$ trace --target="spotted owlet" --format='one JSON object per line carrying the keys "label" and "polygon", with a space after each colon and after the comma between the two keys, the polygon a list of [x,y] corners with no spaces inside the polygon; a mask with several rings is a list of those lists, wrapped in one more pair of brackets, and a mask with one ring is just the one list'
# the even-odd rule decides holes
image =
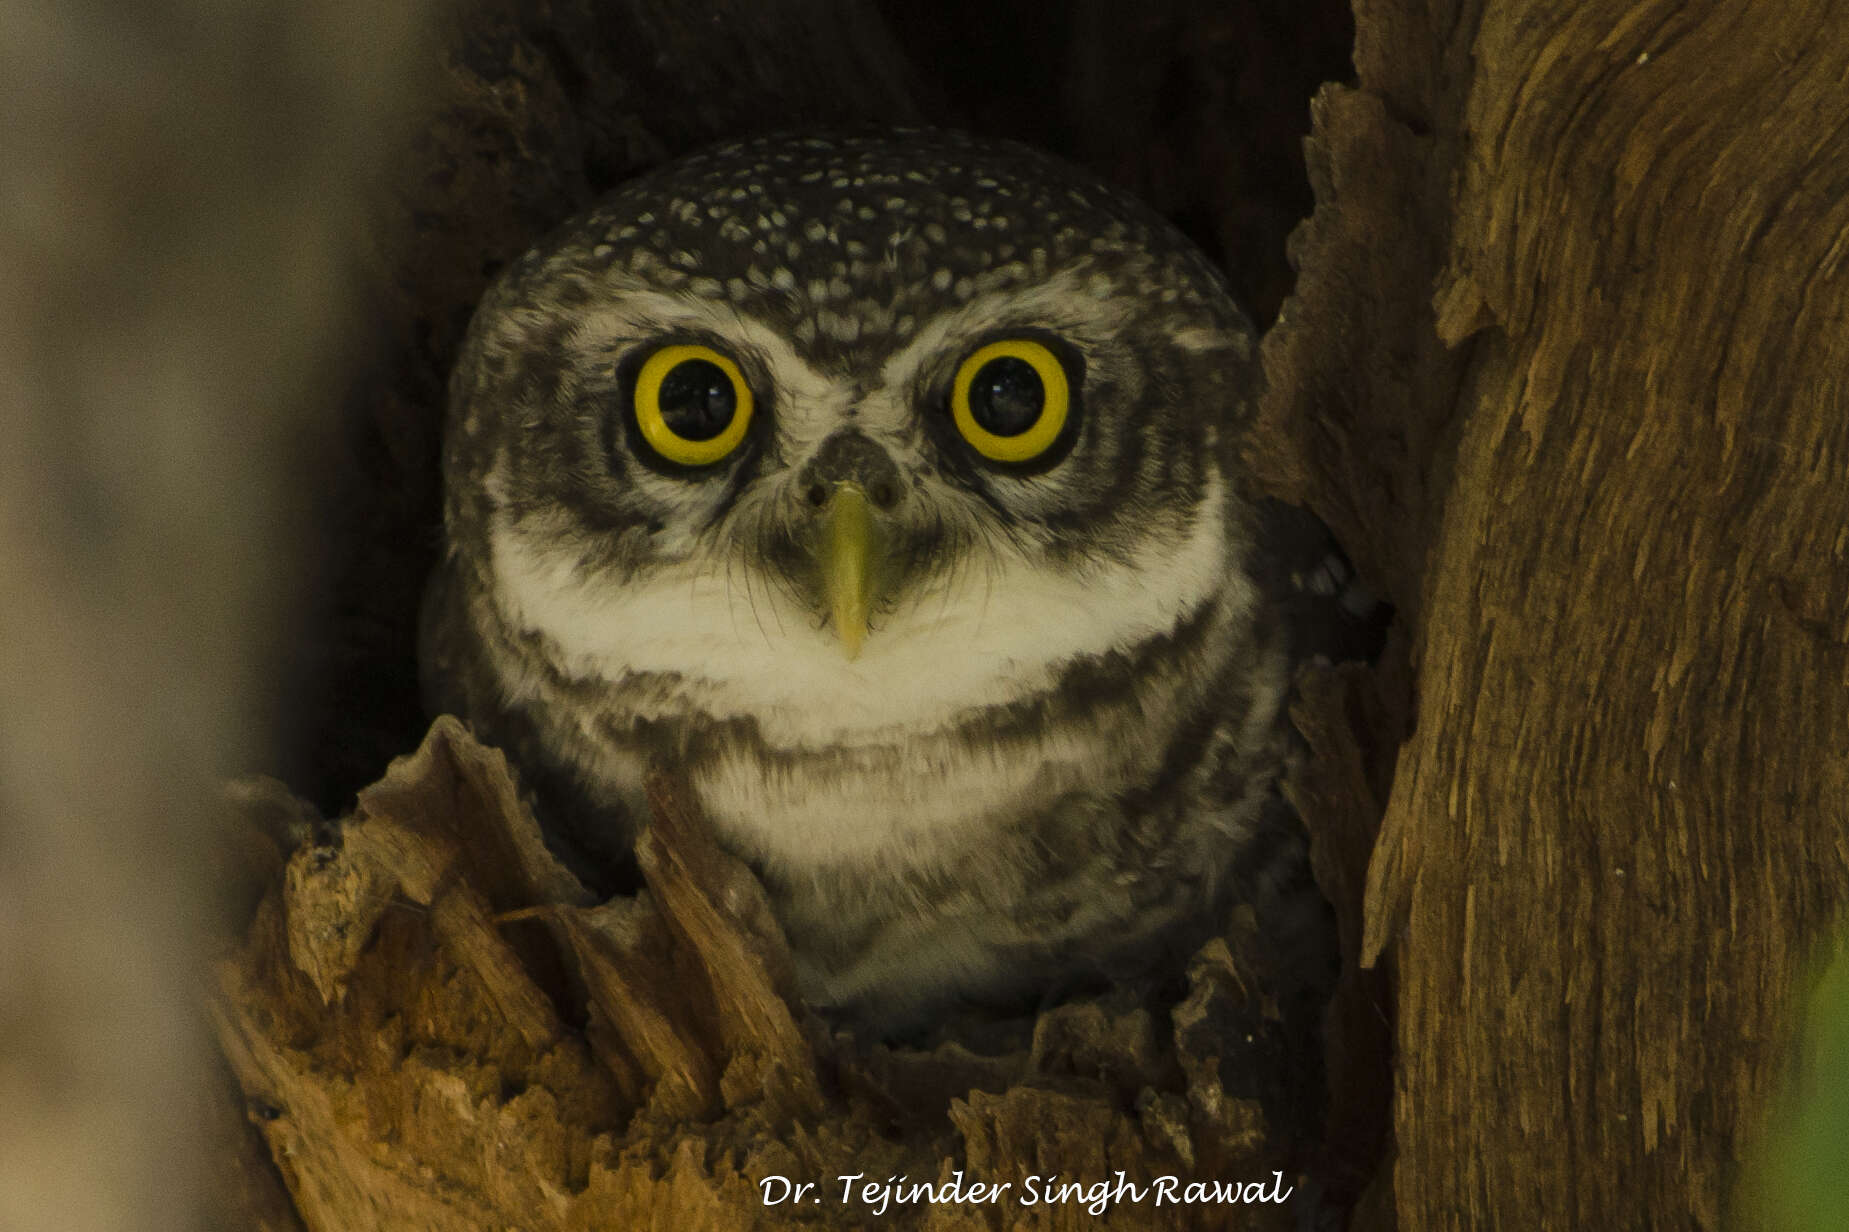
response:
{"label": "spotted owlet", "polygon": [[755,140],[690,157],[623,186],[507,269],[476,312],[453,379],[445,452],[447,551],[426,603],[423,668],[432,702],[508,749],[534,788],[553,842],[583,871],[616,868],[646,816],[644,774],[661,763],[683,776],[723,842],[759,874],[791,944],[808,1000],[878,1027],[918,1022],[952,1003],[1027,997],[1072,981],[1143,970],[1212,930],[1232,904],[1302,886],[1301,838],[1273,814],[1286,740],[1287,639],[1255,578],[1256,514],[1234,450],[1256,385],[1253,331],[1204,257],[1156,214],[1072,167],[1016,145],[930,131]]}

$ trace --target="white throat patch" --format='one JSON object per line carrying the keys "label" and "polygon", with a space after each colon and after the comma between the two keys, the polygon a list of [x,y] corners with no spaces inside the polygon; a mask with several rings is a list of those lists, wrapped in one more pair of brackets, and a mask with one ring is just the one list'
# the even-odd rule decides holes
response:
{"label": "white throat patch", "polygon": [[1006,703],[1047,688],[1063,665],[1079,656],[1103,654],[1170,631],[1182,617],[1224,590],[1236,610],[1256,600],[1233,570],[1233,551],[1218,515],[1224,482],[1213,477],[1198,517],[1181,541],[1129,563],[1109,560],[1069,573],[1010,557],[956,572],[876,620],[858,658],[849,661],[833,631],[764,578],[704,563],[662,565],[625,587],[578,574],[574,554],[535,542],[504,522],[491,531],[495,603],[510,627],[545,635],[556,649],[559,669],[574,677],[617,682],[636,672],[677,676],[685,698],[715,718],[754,718],[768,743],[791,750],[878,742],[896,732],[934,731],[970,708]]}

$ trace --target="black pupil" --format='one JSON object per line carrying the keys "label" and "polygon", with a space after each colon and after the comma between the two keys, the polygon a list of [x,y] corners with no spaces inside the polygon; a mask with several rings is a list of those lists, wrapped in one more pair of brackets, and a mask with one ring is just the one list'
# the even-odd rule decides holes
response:
{"label": "black pupil", "polygon": [[983,365],[972,379],[968,394],[970,412],[976,423],[991,434],[1004,437],[1017,436],[1029,430],[1040,419],[1045,403],[1045,386],[1033,365],[1020,358],[1006,356],[991,360]]}
{"label": "black pupil", "polygon": [[731,423],[737,410],[737,395],[729,376],[714,363],[700,359],[688,359],[676,364],[662,380],[657,397],[661,418],[677,436],[689,441],[705,441],[718,437]]}

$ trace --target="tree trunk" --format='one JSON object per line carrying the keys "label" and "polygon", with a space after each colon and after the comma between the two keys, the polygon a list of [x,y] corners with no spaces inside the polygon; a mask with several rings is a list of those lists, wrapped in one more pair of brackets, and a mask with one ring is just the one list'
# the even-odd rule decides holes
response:
{"label": "tree trunk", "polygon": [[1849,358],[1844,253],[1849,246],[1849,13],[1830,3],[1379,5],[1357,4],[1359,86],[1321,95],[1312,163],[1318,202],[1288,323],[1273,336],[1270,426],[1307,460],[1286,488],[1324,513],[1400,606],[1416,722],[1402,751],[1367,884],[1364,959],[1389,963],[1398,980],[1392,1203],[1403,1228],[1760,1226],[1757,1210],[1731,1207],[1737,1173],[1788,1060],[1805,964],[1839,918],[1849,874],[1849,409],[1840,375]]}

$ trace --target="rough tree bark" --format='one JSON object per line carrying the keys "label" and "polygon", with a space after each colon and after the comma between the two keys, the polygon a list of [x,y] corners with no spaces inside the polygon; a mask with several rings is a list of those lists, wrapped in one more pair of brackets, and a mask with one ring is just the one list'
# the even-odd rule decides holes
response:
{"label": "rough tree bark", "polygon": [[1849,410],[1843,384],[1849,228],[1849,13],[1833,3],[1377,4],[1358,2],[1357,87],[1320,96],[1312,161],[1318,201],[1296,299],[1269,352],[1277,393],[1268,418],[1306,464],[1284,489],[1322,511],[1400,605],[1417,722],[1401,754],[1367,888],[1364,958],[1389,962],[1398,978],[1393,1201],[1402,1228],[1757,1226],[1756,1211],[1729,1208],[1738,1168],[1787,1063],[1805,963],[1839,919],[1849,874]]}
{"label": "rough tree bark", "polygon": [[[1251,927],[1201,951],[1171,1025],[1141,1010],[1078,1002],[1041,1014],[1026,1049],[978,1055],[954,1044],[924,1051],[868,1046],[831,1033],[791,999],[792,965],[761,888],[744,866],[718,850],[667,778],[651,786],[652,824],[637,847],[648,891],[596,904],[547,853],[498,752],[481,749],[454,719],[440,719],[422,748],[361,795],[356,814],[299,846],[239,951],[218,966],[217,1027],[256,1122],[307,1227],[457,1229],[861,1227],[869,1222],[931,1230],[1081,1227],[1088,1202],[1021,1206],[1028,1174],[1106,1182],[1120,1170],[1143,1185],[1162,1175],[1264,1181],[1293,1170],[1265,1107],[1220,1072],[1230,1041],[1262,1035],[1273,1019],[1234,961]],[[1290,1228],[1295,1218],[1280,1206],[1147,1209],[1125,1203],[1116,1221],[1123,1226]],[[1008,1181],[1012,1193],[936,1204],[843,1197],[842,1175],[877,1183],[900,1176],[935,1183]],[[759,1187],[774,1176],[821,1186],[807,1204]],[[288,797],[274,787],[254,802],[271,808]]]}

